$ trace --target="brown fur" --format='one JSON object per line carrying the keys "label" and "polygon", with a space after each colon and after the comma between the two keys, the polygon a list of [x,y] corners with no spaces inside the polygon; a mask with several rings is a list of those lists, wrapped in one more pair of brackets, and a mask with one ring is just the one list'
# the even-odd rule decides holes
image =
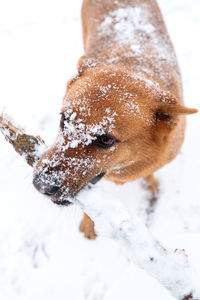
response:
{"label": "brown fur", "polygon": [[[62,112],[66,112],[71,106],[76,114],[76,118],[84,119],[84,123],[90,125],[101,121],[107,108],[116,113],[115,127],[106,129],[107,133],[115,137],[118,141],[114,148],[105,150],[96,148],[91,144],[85,146],[79,145],[75,148],[69,148],[61,154],[57,141],[43,156],[36,167],[35,174],[41,174],[45,170],[46,178],[50,177],[53,171],[64,172],[69,168],[70,174],[62,179],[62,186],[69,189],[68,195],[72,196],[94,177],[101,172],[106,172],[106,179],[113,181],[119,185],[142,177],[147,179],[148,186],[154,194],[158,192],[158,185],[153,176],[154,172],[175,158],[179,151],[184,139],[185,115],[196,112],[196,110],[185,108],[183,105],[181,79],[173,48],[166,29],[161,13],[155,0],[105,0],[84,0],[82,9],[83,36],[85,55],[79,59],[78,68],[78,75],[68,82],[67,90],[63,102]],[[131,50],[131,42],[121,46],[110,33],[99,34],[98,29],[100,25],[110,13],[120,8],[134,7],[138,5],[145,8],[156,31],[158,42],[163,45],[173,58],[172,64],[166,59],[160,58],[154,45],[151,36],[139,29],[137,33],[145,38],[139,40],[143,51],[130,56],[126,55]],[[85,215],[80,227],[86,237],[95,238],[93,221]],[[81,168],[69,167],[66,158],[90,159],[94,160],[92,167],[82,166]],[[81,109],[82,103],[79,99],[87,99],[86,107],[91,114],[83,114]],[[138,109],[131,111],[130,106],[134,97]],[[53,168],[50,162],[56,159],[59,163]],[[98,87],[107,87],[111,87],[105,93]],[[67,136],[64,136],[65,144],[69,141]]]}

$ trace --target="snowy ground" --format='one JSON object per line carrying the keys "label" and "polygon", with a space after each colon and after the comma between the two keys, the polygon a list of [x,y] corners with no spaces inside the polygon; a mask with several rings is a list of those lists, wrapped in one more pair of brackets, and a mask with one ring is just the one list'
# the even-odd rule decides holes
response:
{"label": "snowy ground", "polygon": [[[125,259],[121,250],[115,242],[102,237],[94,241],[88,241],[77,231],[82,214],[78,207],[61,208],[54,205],[35,190],[32,185],[32,171],[4,140],[0,134],[0,185],[1,189],[0,204],[0,300],[40,300],[44,299],[53,300],[108,300],[157,299],[168,300],[173,299],[160,284]],[[67,80],[75,72],[76,62],[83,53],[81,36],[80,15],[81,0],[68,1],[64,0],[50,1],[42,0],[38,1],[10,0],[0,4],[0,112],[3,108],[30,132],[41,135],[48,144],[52,143],[57,133],[62,98]],[[200,208],[199,175],[200,163],[199,150],[200,144],[199,137],[200,120],[198,114],[188,117],[186,140],[181,153],[174,162],[156,173],[161,185],[161,193],[157,209],[153,217],[151,229],[158,238],[172,248],[185,248],[191,259],[200,271]],[[168,28],[176,49],[182,72],[186,106],[200,108],[198,100],[200,62],[199,58],[200,48],[199,36],[200,24],[200,0],[159,0]],[[110,182],[102,181],[99,185],[113,194],[121,198],[131,213],[137,213],[145,222],[146,193],[141,187],[140,181],[120,186],[116,186]]]}

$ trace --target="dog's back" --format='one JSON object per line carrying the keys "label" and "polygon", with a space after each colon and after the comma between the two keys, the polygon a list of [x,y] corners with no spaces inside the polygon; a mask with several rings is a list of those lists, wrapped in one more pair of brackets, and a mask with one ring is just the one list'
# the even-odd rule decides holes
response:
{"label": "dog's back", "polygon": [[180,73],[178,67],[175,53],[169,37],[161,14],[158,6],[155,0],[124,0],[120,1],[108,0],[84,0],[82,9],[83,33],[84,44],[86,55],[107,64],[121,64],[129,68],[133,72],[146,77],[159,83],[162,88],[174,94],[178,101],[182,102],[182,93]]}

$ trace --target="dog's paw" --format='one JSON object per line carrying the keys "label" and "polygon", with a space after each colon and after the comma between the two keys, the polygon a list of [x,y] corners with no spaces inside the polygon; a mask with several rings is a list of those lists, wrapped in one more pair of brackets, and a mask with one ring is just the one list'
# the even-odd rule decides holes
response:
{"label": "dog's paw", "polygon": [[158,198],[159,194],[159,183],[155,178],[153,174],[151,175],[150,175],[144,178],[143,187],[148,191],[149,195],[149,199],[151,204],[155,204],[153,203],[156,202]]}
{"label": "dog's paw", "polygon": [[92,239],[94,240],[97,236],[94,229],[94,223],[90,218],[90,217],[85,214],[84,215],[83,220],[81,222],[79,228],[80,232],[83,232],[84,233],[84,237],[88,239]]}

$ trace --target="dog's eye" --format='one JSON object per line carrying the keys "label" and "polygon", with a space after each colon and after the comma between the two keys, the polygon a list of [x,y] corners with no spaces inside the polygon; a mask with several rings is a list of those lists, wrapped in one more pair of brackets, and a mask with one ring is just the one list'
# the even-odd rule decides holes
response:
{"label": "dog's eye", "polygon": [[97,139],[93,141],[93,145],[97,146],[98,147],[106,149],[112,147],[116,142],[116,141],[115,137],[114,137],[107,135],[102,135],[100,136],[99,136],[96,138]]}
{"label": "dog's eye", "polygon": [[64,113],[61,113],[60,126],[63,130],[64,129],[64,125],[66,118],[65,120],[65,116]]}

